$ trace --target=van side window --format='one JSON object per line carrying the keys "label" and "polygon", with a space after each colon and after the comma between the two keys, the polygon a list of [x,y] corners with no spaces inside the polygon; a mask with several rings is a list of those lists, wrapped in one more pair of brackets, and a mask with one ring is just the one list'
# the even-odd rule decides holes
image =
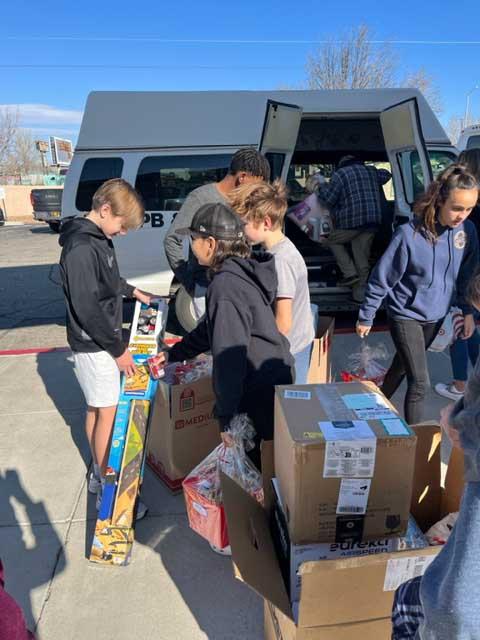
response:
{"label": "van side window", "polygon": [[85,161],[83,166],[78,186],[76,197],[76,209],[79,211],[90,211],[93,196],[96,190],[106,181],[113,178],[121,178],[124,163],[122,158],[92,158]]}
{"label": "van side window", "polygon": [[[435,178],[446,168],[452,163],[456,161],[456,156],[453,152],[438,150],[428,150],[433,176]],[[420,164],[419,156],[417,151],[412,151],[410,157],[411,178],[413,187],[413,195],[412,202],[419,195],[424,192],[424,186],[423,175]]]}
{"label": "van side window", "polygon": [[480,147],[480,135],[473,135],[468,138],[468,139],[466,147],[467,149],[478,148]]}
{"label": "van side window", "polygon": [[221,180],[227,173],[232,155],[228,154],[218,154],[216,155],[175,156],[152,156],[146,157],[141,161],[136,178],[135,187],[143,197],[146,211],[166,211],[179,210],[182,204],[190,192],[194,189],[205,184]]}

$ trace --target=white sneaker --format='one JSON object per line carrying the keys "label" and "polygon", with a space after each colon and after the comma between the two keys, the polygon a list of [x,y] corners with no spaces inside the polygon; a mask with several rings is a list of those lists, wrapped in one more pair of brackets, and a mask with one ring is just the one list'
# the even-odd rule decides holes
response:
{"label": "white sneaker", "polygon": [[95,475],[94,472],[91,472],[89,477],[88,484],[88,492],[93,494],[97,494],[100,492],[101,488],[101,482],[100,478]]}
{"label": "white sneaker", "polygon": [[464,392],[459,391],[455,388],[453,384],[448,385],[444,383],[437,383],[434,388],[436,393],[441,396],[454,400],[458,400],[464,397]]}
{"label": "white sneaker", "polygon": [[212,550],[216,553],[220,555],[227,556],[231,556],[232,554],[230,545],[223,548],[218,547],[210,543],[210,546]]}
{"label": "white sneaker", "polygon": [[148,506],[146,505],[139,499],[138,502],[136,517],[136,521],[138,521],[142,519],[147,515],[148,511]]}

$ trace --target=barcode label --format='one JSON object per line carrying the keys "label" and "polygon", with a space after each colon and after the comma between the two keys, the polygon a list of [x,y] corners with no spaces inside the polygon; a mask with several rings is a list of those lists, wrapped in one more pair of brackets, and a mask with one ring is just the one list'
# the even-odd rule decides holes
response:
{"label": "barcode label", "polygon": [[298,390],[293,390],[289,389],[284,391],[284,398],[289,399],[293,399],[310,400],[311,398],[311,392],[304,391]]}
{"label": "barcode label", "polygon": [[430,564],[435,559],[436,554],[427,556],[412,556],[404,558],[393,558],[388,560],[386,570],[383,591],[394,591],[403,583],[415,577],[422,576]]}
{"label": "barcode label", "polygon": [[325,458],[323,476],[326,478],[330,477],[343,478],[369,478],[373,477],[375,465],[376,445],[376,439],[370,439],[366,440],[326,441]]}
{"label": "barcode label", "polygon": [[338,514],[364,515],[367,510],[368,500],[371,482],[371,479],[349,479],[343,478],[340,485],[340,489],[336,512]]}

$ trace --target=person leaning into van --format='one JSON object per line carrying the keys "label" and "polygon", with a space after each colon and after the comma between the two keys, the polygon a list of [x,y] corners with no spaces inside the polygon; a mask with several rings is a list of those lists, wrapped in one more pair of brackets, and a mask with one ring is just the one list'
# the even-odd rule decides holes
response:
{"label": "person leaning into van", "polygon": [[210,279],[206,297],[206,315],[195,329],[165,353],[169,361],[181,361],[190,359],[203,352],[211,351],[213,360],[212,379],[216,402],[215,411],[223,433],[227,430],[231,419],[238,413],[248,413],[257,431],[254,452],[248,452],[254,463],[260,466],[259,446],[261,439],[271,440],[273,436],[274,385],[291,384],[293,377],[293,359],[290,354],[288,341],[277,329],[273,309],[277,288],[277,279],[273,256],[269,254],[251,255],[251,248],[246,239],[243,222],[229,206],[218,203],[202,205],[187,228],[177,229],[177,234],[190,236],[192,250],[201,265],[208,269]]}
{"label": "person leaning into van", "polygon": [[183,238],[178,232],[178,228],[185,228],[190,225],[194,215],[200,206],[209,203],[220,203],[227,204],[227,194],[238,186],[252,182],[268,181],[270,177],[270,167],[265,157],[255,149],[251,148],[238,150],[232,157],[227,175],[221,181],[200,186],[191,192],[186,199],[175,218],[164,240],[164,247],[167,259],[178,281],[193,297],[193,307],[197,321],[205,314],[205,294],[208,283],[206,269],[200,265],[190,249],[188,260],[184,258],[183,243]]}
{"label": "person leaning into van", "polygon": [[[319,184],[317,188],[318,197],[330,210],[334,223],[334,230],[321,244],[330,248],[344,277],[338,285],[352,287],[352,296],[355,301],[363,302],[365,287],[370,271],[370,257],[373,240],[382,220],[380,193],[381,187],[391,179],[391,174],[385,169],[377,169],[373,166],[367,166],[360,160],[352,156],[345,156],[339,160],[337,169],[328,184]],[[348,245],[351,246],[353,261],[348,250]]]}
{"label": "person leaning into van", "polygon": [[469,338],[474,330],[473,309],[464,297],[468,281],[478,266],[478,239],[473,223],[467,219],[477,201],[479,187],[476,180],[462,165],[451,165],[430,185],[426,193],[417,200],[414,206],[415,218],[395,231],[389,246],[374,269],[368,281],[365,300],[360,310],[356,329],[359,336],[363,338],[369,334],[376,313],[384,300],[392,339],[397,351],[383,383],[382,391],[387,398],[391,398],[406,375],[407,387],[404,408],[405,419],[410,425],[422,422],[424,399],[428,382],[426,351],[435,338],[454,298],[465,315],[464,337]]}
{"label": "person leaning into van", "polygon": [[295,360],[295,384],[306,384],[310,363],[311,351],[315,333],[311,308],[307,269],[304,259],[296,247],[283,233],[283,222],[288,205],[286,187],[279,179],[270,184],[252,184],[242,186],[232,191],[229,198],[232,206],[245,223],[245,232],[248,239],[252,244],[261,244],[265,250],[274,256],[278,283],[275,302],[275,314],[277,326],[280,332],[288,338],[291,352]]}

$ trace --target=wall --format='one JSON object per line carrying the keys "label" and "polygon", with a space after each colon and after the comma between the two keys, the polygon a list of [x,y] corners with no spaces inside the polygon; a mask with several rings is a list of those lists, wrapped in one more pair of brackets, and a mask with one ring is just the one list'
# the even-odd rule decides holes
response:
{"label": "wall", "polygon": [[56,188],[62,189],[63,187],[30,186],[10,185],[0,185],[0,189],[5,190],[5,201],[0,201],[0,208],[5,208],[7,221],[14,221],[28,223],[35,223],[32,206],[30,200],[30,193],[33,188],[37,189]]}

